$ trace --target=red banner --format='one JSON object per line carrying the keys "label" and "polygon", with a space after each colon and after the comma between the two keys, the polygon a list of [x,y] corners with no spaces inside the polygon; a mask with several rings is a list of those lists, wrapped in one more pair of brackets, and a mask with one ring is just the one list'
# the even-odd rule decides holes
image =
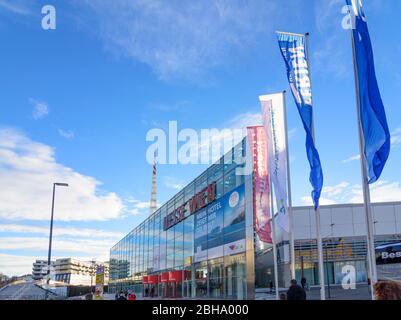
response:
{"label": "red banner", "polygon": [[254,228],[260,240],[266,243],[272,243],[270,219],[270,189],[268,167],[268,157],[266,135],[265,128],[262,126],[247,127],[248,140],[250,144],[250,148],[252,153],[253,163],[253,199],[254,221]]}

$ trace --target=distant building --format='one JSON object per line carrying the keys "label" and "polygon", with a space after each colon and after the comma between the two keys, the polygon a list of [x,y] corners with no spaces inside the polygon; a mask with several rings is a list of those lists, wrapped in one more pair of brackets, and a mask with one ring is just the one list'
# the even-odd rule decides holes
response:
{"label": "distant building", "polygon": [[[45,278],[47,274],[48,262],[47,260],[36,260],[33,264],[32,275],[32,279],[35,280],[41,280]],[[54,264],[53,260],[51,263],[51,266],[55,265]]]}
{"label": "distant building", "polygon": [[2,273],[0,273],[0,287],[1,287],[7,284],[8,283],[10,278],[6,275]]}
{"label": "distant building", "polygon": [[16,277],[17,281],[21,281],[30,282],[34,279],[33,278],[32,274],[26,274],[24,275],[18,276]]}
{"label": "distant building", "polygon": [[2,273],[0,273],[0,281],[5,281],[9,279],[10,278],[6,275]]}
{"label": "distant building", "polygon": [[96,266],[104,266],[104,284],[107,284],[109,279],[109,262],[89,261],[81,261],[76,259],[70,258],[64,258],[62,259],[57,259],[54,264],[54,274],[53,281],[60,282],[71,285],[81,285],[86,286],[95,285],[96,277]]}

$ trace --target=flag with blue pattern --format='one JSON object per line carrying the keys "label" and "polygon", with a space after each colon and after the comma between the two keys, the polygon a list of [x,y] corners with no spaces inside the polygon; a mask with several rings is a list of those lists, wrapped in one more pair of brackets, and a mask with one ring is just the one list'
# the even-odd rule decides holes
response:
{"label": "flag with blue pattern", "polygon": [[376,78],[372,46],[367,24],[363,9],[361,0],[345,0],[349,7],[351,16],[355,58],[355,62],[357,67],[357,77],[360,113],[360,117],[364,146],[364,155],[366,159],[368,167],[368,181],[370,184],[376,182],[379,178],[383,170],[390,153],[391,139],[386,117],[384,106],[382,101]]}
{"label": "flag with blue pattern", "polygon": [[315,209],[319,206],[319,201],[323,184],[323,175],[319,155],[314,143],[313,130],[313,120],[312,97],[311,86],[305,41],[305,37],[301,35],[295,35],[283,33],[278,33],[279,46],[287,68],[287,74],[292,93],[296,103],[306,134],[306,147],[307,157],[311,168],[309,180],[313,188],[312,197]]}

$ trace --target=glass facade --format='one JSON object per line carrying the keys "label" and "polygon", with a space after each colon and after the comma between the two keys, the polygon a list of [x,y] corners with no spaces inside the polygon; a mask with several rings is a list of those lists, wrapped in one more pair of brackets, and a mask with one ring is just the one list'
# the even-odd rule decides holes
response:
{"label": "glass facade", "polygon": [[[344,276],[342,270],[345,265],[350,265],[354,267],[356,272],[356,283],[366,283],[368,279],[367,250],[366,237],[343,237],[335,238],[323,239],[323,253],[324,267],[325,283],[340,285]],[[297,240],[295,244],[296,266],[296,276],[299,281],[303,276],[309,281],[311,285],[319,285],[319,276],[317,258],[317,246],[315,240]],[[377,235],[375,238],[375,247],[401,239],[395,235],[391,236],[387,235]],[[384,273],[380,265],[377,267],[379,278]]]}
{"label": "glass facade", "polygon": [[[322,241],[325,283],[332,285],[341,285],[344,277],[343,266],[351,266],[355,268],[355,280],[357,284],[367,283],[368,279],[367,246],[365,236],[356,236],[354,237],[342,237],[326,238]],[[320,282],[319,275],[317,249],[316,239],[295,240],[295,258],[296,280],[300,283],[301,279],[305,278],[309,286],[318,286]],[[271,249],[259,257],[257,251],[255,267],[257,288],[264,288],[268,287],[270,281],[274,281],[274,273]],[[401,263],[392,263],[388,265],[377,263],[378,278],[397,279],[401,279],[400,270]],[[278,244],[278,260],[279,276],[283,275],[285,276],[279,279],[279,284],[285,287],[285,280],[288,281],[290,272],[289,265],[282,261],[282,257],[280,254],[287,242]],[[401,242],[401,235],[375,235],[375,247],[391,243]]]}
{"label": "glass facade", "polygon": [[[236,175],[236,168],[245,165],[246,144],[245,139],[182,190],[110,249],[110,272],[109,291],[114,293],[123,290],[130,290],[135,292],[137,296],[202,298],[237,299],[246,299],[245,212],[245,198],[244,175]],[[175,218],[179,212],[184,212],[180,218]]]}
{"label": "glass facade", "polygon": [[[109,293],[131,290],[139,297],[147,296],[161,298],[251,299],[256,296],[256,288],[267,288],[274,277],[272,244],[262,243],[253,229],[253,176],[236,175],[236,170],[246,165],[246,141],[245,139],[226,154],[111,248],[110,255],[110,270]],[[337,285],[342,283],[344,266],[354,266],[356,273],[356,283],[367,283],[366,235],[362,205],[338,205],[321,208],[325,215],[325,223],[322,228],[332,232],[323,241],[324,276],[327,284]],[[309,286],[319,285],[316,238],[314,240],[313,207],[294,208],[295,258],[296,279],[306,278]],[[401,243],[401,232],[396,227],[401,224],[401,203],[374,204],[376,224],[375,247],[392,243]],[[276,226],[278,274],[279,288],[289,287],[290,278],[290,247],[288,236]],[[381,263],[377,269],[380,277],[401,279],[400,262],[395,263]]]}

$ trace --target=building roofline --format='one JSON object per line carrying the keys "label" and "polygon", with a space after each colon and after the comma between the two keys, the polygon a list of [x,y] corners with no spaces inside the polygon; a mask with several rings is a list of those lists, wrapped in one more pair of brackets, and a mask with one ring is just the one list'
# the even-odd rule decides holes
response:
{"label": "building roofline", "polygon": [[[347,204],[342,204],[324,205],[320,205],[319,208],[322,209],[340,208],[349,207],[359,207],[363,206],[363,203],[349,203]],[[401,201],[392,201],[388,202],[376,202],[372,203],[372,206],[376,206],[393,205],[401,205]],[[312,210],[315,208],[312,206],[293,206],[292,208],[296,210],[308,209]]]}

